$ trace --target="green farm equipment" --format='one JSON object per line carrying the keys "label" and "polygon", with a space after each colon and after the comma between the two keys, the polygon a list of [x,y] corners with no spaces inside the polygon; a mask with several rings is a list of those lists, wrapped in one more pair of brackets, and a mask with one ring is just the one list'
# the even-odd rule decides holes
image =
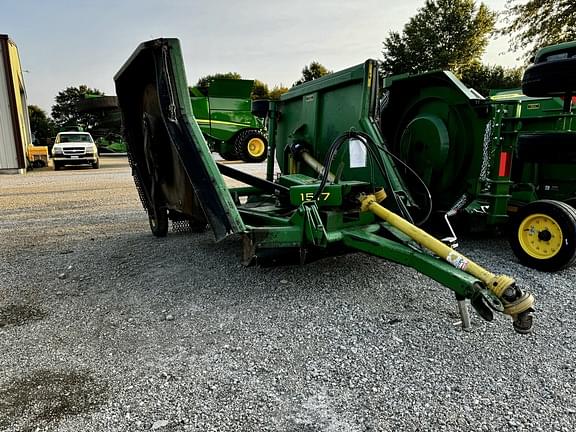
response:
{"label": "green farm equipment", "polygon": [[[478,228],[510,226],[510,245],[522,264],[544,271],[555,271],[571,265],[576,259],[576,164],[576,115],[571,111],[572,93],[576,85],[576,43],[560,45],[562,53],[569,47],[572,56],[558,63],[552,57],[544,69],[537,62],[527,70],[525,76],[533,81],[522,89],[530,96],[519,95],[515,92],[499,93],[488,100],[467,88],[450,72],[441,71],[412,75],[391,76],[384,79],[380,116],[381,131],[391,150],[417,172],[429,188],[435,213],[443,216],[451,230],[448,218],[458,214],[467,218],[470,226]],[[561,78],[554,74],[561,67]],[[409,184],[410,191],[420,184]],[[567,70],[571,72],[571,82],[567,78]],[[545,49],[559,55],[557,50]],[[553,85],[550,78],[558,81]]]}
{"label": "green farm equipment", "polygon": [[[491,273],[410,222],[416,205],[383,141],[376,119],[379,97],[378,63],[373,60],[296,87],[269,105],[269,155],[266,178],[256,177],[214,160],[201,130],[192,113],[179,42],[175,39],[158,39],[142,43],[115,77],[115,82],[135,184],[148,215],[152,232],[157,236],[167,236],[169,220],[189,224],[194,231],[210,226],[217,241],[235,233],[243,238],[243,262],[247,265],[273,256],[286,255],[299,257],[301,263],[329,254],[360,251],[412,267],[454,291],[459,302],[463,324],[468,321],[465,304],[466,298],[484,319],[491,320],[495,311],[512,316],[514,328],[521,333],[528,332],[532,326],[533,296],[519,287],[512,277]],[[238,180],[248,186],[227,188],[223,176]],[[274,157],[281,171],[275,172]]]}
{"label": "green farm equipment", "polygon": [[224,160],[235,160],[240,159],[246,162],[262,162],[267,158],[268,145],[266,137],[263,132],[264,127],[262,121],[252,113],[252,102],[250,97],[254,84],[254,80],[215,79],[210,82],[208,88],[190,87],[193,114],[212,151],[217,151]]}
{"label": "green farm equipment", "polygon": [[121,154],[126,153],[126,145],[121,134],[121,117],[116,96],[109,96],[88,94],[81,100],[77,104],[77,110],[82,113],[92,114],[97,120],[97,126],[89,131],[94,138],[100,154],[110,153],[117,154]]}

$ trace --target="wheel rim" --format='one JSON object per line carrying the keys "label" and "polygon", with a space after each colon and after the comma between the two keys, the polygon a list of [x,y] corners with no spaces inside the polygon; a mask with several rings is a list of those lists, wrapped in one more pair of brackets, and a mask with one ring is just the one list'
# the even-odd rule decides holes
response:
{"label": "wheel rim", "polygon": [[527,216],[521,223],[518,230],[518,238],[520,245],[525,252],[530,256],[537,259],[549,259],[555,256],[560,250],[563,243],[563,236],[561,227],[556,220],[545,214],[538,213]]}
{"label": "wheel rim", "polygon": [[255,158],[259,157],[263,155],[266,149],[266,147],[262,139],[258,138],[253,138],[248,141],[247,148],[248,152],[250,156]]}

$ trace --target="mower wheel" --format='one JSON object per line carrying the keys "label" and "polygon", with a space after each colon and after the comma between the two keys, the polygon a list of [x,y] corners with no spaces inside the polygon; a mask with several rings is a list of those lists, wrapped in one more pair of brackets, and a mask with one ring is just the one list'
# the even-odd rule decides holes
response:
{"label": "mower wheel", "polygon": [[574,198],[569,198],[563,201],[565,202],[565,203],[569,205],[575,209],[576,209],[576,197]]}
{"label": "mower wheel", "polygon": [[234,146],[235,148],[235,152],[243,161],[248,162],[256,163],[264,161],[267,156],[268,145],[266,137],[262,133],[257,130],[251,129],[245,130],[238,133],[236,137]]}
{"label": "mower wheel", "polygon": [[161,208],[156,205],[150,210],[149,215],[149,222],[151,230],[154,236],[159,237],[166,237],[168,230],[168,214],[167,209],[163,207]]}
{"label": "mower wheel", "polygon": [[219,154],[224,160],[228,161],[232,161],[240,159],[238,155],[234,152],[219,152]]}
{"label": "mower wheel", "polygon": [[535,97],[555,96],[564,95],[568,93],[576,93],[576,85],[573,78],[576,74],[576,57],[569,58],[533,64],[526,69],[522,81],[522,90],[525,95]]}
{"label": "mower wheel", "polygon": [[535,269],[549,272],[558,271],[571,265],[576,259],[576,210],[567,204],[562,202],[550,200],[542,200],[533,202],[521,208],[512,221],[512,227],[509,240],[513,251],[522,264]]}
{"label": "mower wheel", "polygon": [[192,233],[201,233],[205,232],[208,228],[208,224],[204,220],[204,222],[191,219],[189,219],[188,222],[189,228]]}

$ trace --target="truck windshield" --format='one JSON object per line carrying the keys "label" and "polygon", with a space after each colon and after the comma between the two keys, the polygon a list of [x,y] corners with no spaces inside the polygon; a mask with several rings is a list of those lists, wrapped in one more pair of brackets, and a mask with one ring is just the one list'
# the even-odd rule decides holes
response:
{"label": "truck windshield", "polygon": [[93,142],[91,136],[88,134],[68,134],[64,135],[60,135],[59,140],[60,143],[75,142]]}

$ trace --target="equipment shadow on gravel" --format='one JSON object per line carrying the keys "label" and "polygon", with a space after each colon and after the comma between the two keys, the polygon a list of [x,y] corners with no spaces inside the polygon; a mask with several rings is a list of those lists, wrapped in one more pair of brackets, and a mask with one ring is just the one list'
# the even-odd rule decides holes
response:
{"label": "equipment shadow on gravel", "polygon": [[12,427],[16,430],[29,431],[35,430],[39,425],[58,421],[68,416],[86,413],[105,402],[107,391],[107,385],[94,378],[87,371],[58,371],[47,369],[39,369],[28,374],[14,379],[0,388],[0,428]]}
{"label": "equipment shadow on gravel", "polygon": [[41,320],[47,314],[42,310],[33,306],[25,305],[11,304],[6,306],[0,306],[0,328],[10,325],[21,325],[31,321]]}

